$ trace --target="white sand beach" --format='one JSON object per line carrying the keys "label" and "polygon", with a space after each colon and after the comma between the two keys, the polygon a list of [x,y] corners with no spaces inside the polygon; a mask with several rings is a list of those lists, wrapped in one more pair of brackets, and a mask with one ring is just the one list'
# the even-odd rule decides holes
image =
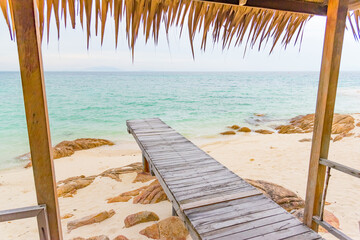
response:
{"label": "white sand beach", "polygon": [[[306,184],[311,142],[299,142],[300,139],[311,138],[311,134],[272,134],[266,135],[254,133],[239,133],[233,136],[215,136],[211,138],[190,139],[196,144],[221,163],[243,178],[248,178],[256,180],[264,180],[278,184],[295,192],[301,197],[305,198]],[[149,184],[150,183],[131,183],[137,174],[134,173],[122,175],[122,182],[118,182],[112,179],[99,177],[89,186],[79,190],[73,197],[67,198],[59,197],[61,216],[71,213],[73,217],[62,220],[64,239],[71,239],[75,237],[89,237],[105,234],[111,239],[119,235],[123,235],[132,240],[149,239],[139,233],[139,231],[155,222],[144,223],[128,228],[124,228],[124,218],[130,214],[145,210],[153,211],[162,219],[171,216],[171,204],[167,201],[149,205],[133,204],[133,201],[107,204],[106,199]],[[132,163],[141,161],[141,152],[135,142],[130,137],[128,141],[116,142],[115,146],[104,146],[88,150],[79,151],[72,156],[54,160],[57,181],[73,176],[98,174],[110,168],[120,167]],[[360,219],[360,206],[358,202],[360,198],[360,180],[337,171],[333,170],[331,176],[327,199],[330,204],[325,207],[340,220],[340,229],[354,239],[360,239],[359,223]],[[0,210],[36,205],[36,199],[31,168],[17,168],[0,172]],[[336,142],[331,142],[329,159],[360,170],[360,127],[356,127],[353,131],[355,135]],[[0,224],[0,239],[38,239],[37,230],[35,219],[27,219]],[[103,222],[81,227],[69,232],[66,227],[67,222],[91,214],[111,209],[115,209],[116,214]],[[321,234],[327,239],[334,239],[329,233]],[[355,114],[356,122],[359,122],[359,114]]]}

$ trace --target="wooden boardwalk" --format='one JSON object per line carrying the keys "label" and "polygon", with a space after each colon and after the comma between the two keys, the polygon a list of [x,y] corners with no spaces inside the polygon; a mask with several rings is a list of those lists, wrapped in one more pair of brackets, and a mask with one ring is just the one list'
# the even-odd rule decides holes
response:
{"label": "wooden boardwalk", "polygon": [[307,239],[321,239],[321,236],[311,230],[286,211],[255,188],[204,152],[191,142],[159,119],[127,120],[128,130],[134,137],[143,152],[143,156],[148,162],[151,170],[156,176],[171,202],[176,213],[185,223],[193,239],[226,239],[230,240],[243,239]]}

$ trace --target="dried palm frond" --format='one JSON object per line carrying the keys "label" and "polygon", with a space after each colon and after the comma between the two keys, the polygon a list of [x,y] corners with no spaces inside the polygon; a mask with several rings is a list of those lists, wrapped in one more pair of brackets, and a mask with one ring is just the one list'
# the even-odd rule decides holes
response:
{"label": "dried palm frond", "polygon": [[[79,14],[81,26],[83,27],[85,17],[88,48],[91,34],[91,27],[92,15],[95,19],[95,34],[98,34],[99,20],[101,24],[101,44],[103,41],[108,14],[114,18],[115,26],[115,46],[118,44],[119,24],[124,18],[128,43],[134,54],[134,49],[141,25],[147,42],[151,36],[156,44],[158,42],[160,29],[163,25],[167,34],[170,26],[178,26],[182,29],[187,25],[192,52],[194,55],[194,38],[200,32],[202,38],[201,47],[205,51],[209,32],[211,33],[213,43],[221,42],[224,49],[232,45],[237,46],[246,42],[246,46],[252,48],[257,44],[260,48],[270,40],[272,40],[271,52],[277,44],[285,47],[292,41],[295,35],[294,44],[298,43],[301,39],[305,24],[310,19],[311,15],[231,5],[190,0],[60,0],[45,0],[36,0],[40,26],[40,33],[43,34],[46,10],[47,40],[49,37],[51,16],[54,15],[59,38],[60,36],[60,18],[62,18],[66,27],[66,17],[69,15],[72,27],[76,27],[76,15]],[[0,0],[0,5],[12,38],[15,30],[13,25],[12,6],[12,0]],[[349,17],[354,34],[358,38],[360,33],[359,26],[359,11],[354,11]]]}

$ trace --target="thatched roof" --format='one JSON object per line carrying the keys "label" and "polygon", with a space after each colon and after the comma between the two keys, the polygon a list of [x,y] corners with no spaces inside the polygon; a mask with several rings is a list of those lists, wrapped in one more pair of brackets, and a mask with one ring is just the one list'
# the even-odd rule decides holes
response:
{"label": "thatched roof", "polygon": [[[95,24],[95,35],[100,34],[102,41],[104,36],[106,22],[110,20],[115,21],[115,44],[118,44],[119,26],[120,21],[126,21],[126,34],[129,46],[133,51],[139,33],[144,34],[147,42],[150,37],[157,43],[160,28],[164,27],[167,33],[171,26],[180,26],[181,32],[185,26],[189,34],[192,51],[194,52],[193,41],[196,34],[200,34],[202,38],[201,48],[205,49],[209,33],[211,33],[213,43],[220,42],[224,49],[232,44],[237,45],[244,43],[251,48],[258,44],[259,49],[271,39],[272,51],[275,46],[280,44],[286,47],[293,39],[296,44],[301,38],[305,24],[313,15],[274,10],[200,1],[183,0],[62,0],[35,0],[38,8],[41,36],[46,25],[47,38],[49,42],[49,24],[51,20],[55,20],[60,38],[60,30],[61,18],[65,26],[70,25],[75,29],[77,20],[76,16],[79,15],[81,27],[86,28],[88,41],[92,35],[91,24]],[[12,0],[0,0],[0,5],[12,38],[14,38],[14,31],[12,11]],[[348,14],[352,20],[350,25],[356,39],[360,38],[360,29],[359,25],[360,11],[354,11]],[[328,3],[323,0],[304,0],[307,2]],[[92,23],[92,15],[95,15],[95,23]],[[69,15],[71,22],[66,22]],[[247,1],[239,0],[240,4]]]}

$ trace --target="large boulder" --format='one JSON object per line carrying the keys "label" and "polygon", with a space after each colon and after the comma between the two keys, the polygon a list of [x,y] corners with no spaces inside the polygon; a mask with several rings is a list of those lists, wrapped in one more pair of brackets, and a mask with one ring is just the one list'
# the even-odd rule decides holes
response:
{"label": "large boulder", "polygon": [[[277,129],[280,134],[303,133],[308,133],[313,131],[315,115],[313,114],[309,114],[307,115],[301,115],[294,118],[290,120],[290,124],[288,125],[282,125],[275,128]],[[346,114],[334,114],[332,129],[332,134],[338,134],[347,133],[356,127],[354,124],[355,122],[354,118],[350,115]]]}
{"label": "large boulder", "polygon": [[[334,227],[338,229],[339,229],[340,225],[339,220],[334,214],[326,210],[324,212],[324,221],[325,221]],[[299,209],[291,213],[295,216],[296,217],[297,217],[302,223],[304,214],[304,209],[302,208],[303,209]],[[320,226],[319,227],[319,232],[323,232],[325,233],[328,231],[326,230]]]}
{"label": "large boulder", "polygon": [[125,227],[128,228],[141,223],[153,221],[158,221],[159,219],[158,215],[157,215],[153,212],[147,211],[144,211],[133,214],[132,214],[126,217],[124,221]]}
{"label": "large boulder", "polygon": [[228,126],[228,128],[235,130],[241,129],[240,128],[240,126],[236,125],[231,125],[233,126]]}
{"label": "large boulder", "polygon": [[87,225],[88,225],[101,222],[107,219],[112,217],[115,213],[115,211],[111,209],[110,211],[105,211],[95,214],[84,217],[80,219],[74,220],[67,223],[67,227],[68,231]]}
{"label": "large boulder", "polygon": [[143,190],[142,190],[140,194],[133,199],[133,203],[136,204],[140,203],[141,204],[152,204],[157,203],[168,199],[163,189],[158,181],[159,180],[156,180],[148,186]]}
{"label": "large boulder", "polygon": [[[73,141],[63,141],[58,144],[54,147],[53,148],[53,159],[56,159],[66,157],[73,155],[76,151],[89,149],[105,145],[114,145],[114,143],[110,141],[105,139],[85,138],[81,138]],[[19,159],[24,160],[29,160],[31,161],[31,156],[30,153],[28,153],[18,157]],[[30,163],[26,164],[26,168],[32,166],[31,162]]]}
{"label": "large boulder", "polygon": [[303,199],[302,199],[296,194],[290,190],[287,189],[279,185],[265,181],[261,180],[254,180],[246,179],[247,182],[261,191],[268,197],[285,209],[285,210],[290,211],[295,209],[304,208],[305,203]]}
{"label": "large boulder", "polygon": [[247,127],[243,127],[239,129],[238,132],[247,132],[245,133],[251,132],[251,129]]}
{"label": "large boulder", "polygon": [[188,232],[183,222],[182,222],[180,218],[176,217],[169,217],[140,231],[140,235],[141,234],[149,238],[155,239],[174,240],[185,240],[188,235]]}

